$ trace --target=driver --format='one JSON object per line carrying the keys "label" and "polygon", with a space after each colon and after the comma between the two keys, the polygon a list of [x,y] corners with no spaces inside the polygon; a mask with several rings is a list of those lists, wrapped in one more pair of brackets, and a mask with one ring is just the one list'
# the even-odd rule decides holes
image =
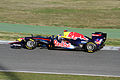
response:
{"label": "driver", "polygon": [[61,40],[62,38],[61,34],[58,34],[58,40]]}

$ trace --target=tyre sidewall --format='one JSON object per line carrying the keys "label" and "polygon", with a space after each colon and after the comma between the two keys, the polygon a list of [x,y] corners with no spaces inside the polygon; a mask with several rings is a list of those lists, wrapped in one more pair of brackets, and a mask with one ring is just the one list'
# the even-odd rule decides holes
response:
{"label": "tyre sidewall", "polygon": [[96,51],[97,49],[97,45],[96,44],[92,42],[88,42],[86,45],[86,46],[85,50],[89,53],[92,53]]}
{"label": "tyre sidewall", "polygon": [[28,40],[27,39],[25,46],[27,49],[31,50],[36,48],[36,42],[32,39]]}

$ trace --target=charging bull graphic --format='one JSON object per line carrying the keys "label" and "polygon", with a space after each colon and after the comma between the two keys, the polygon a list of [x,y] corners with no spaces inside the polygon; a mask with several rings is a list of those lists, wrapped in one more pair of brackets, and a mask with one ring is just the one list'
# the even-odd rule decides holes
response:
{"label": "charging bull graphic", "polygon": [[87,38],[82,34],[80,34],[76,32],[64,32],[64,37],[66,38],[70,38],[76,40],[77,38],[85,40],[88,40],[88,38]]}

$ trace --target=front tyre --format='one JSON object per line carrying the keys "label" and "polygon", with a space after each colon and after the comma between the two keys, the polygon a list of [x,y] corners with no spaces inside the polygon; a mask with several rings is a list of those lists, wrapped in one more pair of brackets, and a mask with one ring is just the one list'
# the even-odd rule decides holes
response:
{"label": "front tyre", "polygon": [[96,51],[97,49],[97,48],[96,44],[92,42],[88,42],[86,45],[86,46],[85,50],[89,53],[92,53]]}
{"label": "front tyre", "polygon": [[30,39],[31,40],[26,41],[25,47],[30,50],[37,48],[36,47],[36,42],[34,40]]}

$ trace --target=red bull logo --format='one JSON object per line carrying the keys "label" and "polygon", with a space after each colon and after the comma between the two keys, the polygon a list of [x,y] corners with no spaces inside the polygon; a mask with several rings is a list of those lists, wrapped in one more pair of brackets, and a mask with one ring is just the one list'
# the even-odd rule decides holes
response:
{"label": "red bull logo", "polygon": [[70,47],[71,45],[71,43],[67,43],[63,41],[60,43],[56,40],[54,40],[54,42],[55,46],[62,47]]}
{"label": "red bull logo", "polygon": [[86,37],[85,38],[83,34],[80,34],[76,32],[70,32],[67,37],[69,37],[75,40],[78,38],[85,40],[88,40]]}
{"label": "red bull logo", "polygon": [[99,46],[99,43],[100,45],[103,39],[96,39],[95,43],[96,41],[96,45],[97,43]]}

